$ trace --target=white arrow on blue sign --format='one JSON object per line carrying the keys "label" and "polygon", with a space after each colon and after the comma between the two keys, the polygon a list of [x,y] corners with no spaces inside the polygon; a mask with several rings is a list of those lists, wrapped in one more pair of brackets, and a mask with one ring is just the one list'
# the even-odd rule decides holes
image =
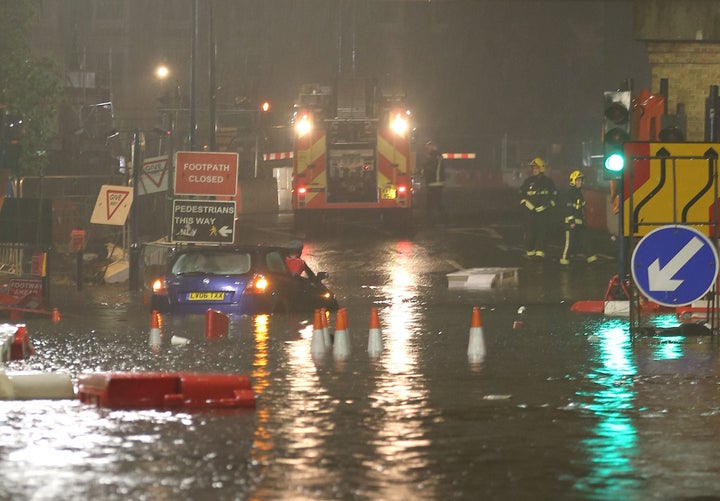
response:
{"label": "white arrow on blue sign", "polygon": [[715,284],[718,272],[718,255],[714,243],[702,233],[690,226],[675,225],[658,228],[646,234],[636,246],[632,256],[632,274],[634,282],[643,294],[651,300],[661,305],[672,307],[686,305],[703,297]]}

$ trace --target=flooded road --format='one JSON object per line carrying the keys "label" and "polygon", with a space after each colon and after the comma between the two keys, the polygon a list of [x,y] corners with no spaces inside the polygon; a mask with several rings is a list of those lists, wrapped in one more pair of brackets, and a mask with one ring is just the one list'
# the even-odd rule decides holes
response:
{"label": "flooded road", "polygon": [[[305,258],[315,270],[330,272],[329,284],[348,311],[350,354],[340,361],[329,351],[322,357],[311,356],[312,315],[232,318],[228,339],[209,341],[204,337],[204,317],[161,318],[162,344],[156,351],[149,346],[150,313],[141,293],[129,293],[124,285],[92,286],[78,292],[68,286],[52,289],[64,318],[57,324],[42,318],[25,319],[38,354],[29,360],[7,364],[9,370],[69,371],[72,375],[97,371],[186,371],[248,374],[258,401],[255,410],[185,412],[108,410],[88,406],[76,401],[0,401],[0,499],[131,499],[136,500],[225,499],[383,499],[683,499],[720,497],[718,432],[720,421],[718,340],[708,337],[629,337],[627,320],[571,313],[568,308],[577,299],[601,299],[616,267],[611,250],[602,249],[600,262],[593,266],[528,263],[521,256],[519,226],[479,223],[420,230],[411,241],[361,227],[306,238]],[[448,289],[447,273],[471,267],[518,267],[519,285],[480,290]],[[244,228],[248,240],[282,244],[293,237],[292,226],[282,219]],[[472,307],[480,306],[486,355],[479,363],[467,356]],[[370,310],[377,307],[385,346],[379,358],[367,355]],[[520,306],[527,308],[522,328],[513,329]],[[172,335],[189,339],[187,345],[171,345]]]}

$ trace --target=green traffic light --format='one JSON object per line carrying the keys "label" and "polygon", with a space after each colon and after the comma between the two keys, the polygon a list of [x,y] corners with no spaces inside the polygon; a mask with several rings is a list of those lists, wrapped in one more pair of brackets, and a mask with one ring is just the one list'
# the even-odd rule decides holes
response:
{"label": "green traffic light", "polygon": [[617,173],[622,172],[624,168],[625,162],[624,156],[618,153],[613,153],[606,157],[605,162],[605,169],[609,171]]}

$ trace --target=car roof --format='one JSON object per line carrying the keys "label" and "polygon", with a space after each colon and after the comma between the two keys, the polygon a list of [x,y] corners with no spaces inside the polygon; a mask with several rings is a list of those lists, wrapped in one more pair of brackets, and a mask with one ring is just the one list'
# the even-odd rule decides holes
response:
{"label": "car roof", "polygon": [[289,248],[281,246],[260,244],[244,244],[222,245],[191,244],[187,245],[179,245],[173,248],[171,253],[177,255],[182,253],[207,252],[217,252],[221,251],[228,252],[265,253],[273,251],[278,251],[286,253],[290,251]]}

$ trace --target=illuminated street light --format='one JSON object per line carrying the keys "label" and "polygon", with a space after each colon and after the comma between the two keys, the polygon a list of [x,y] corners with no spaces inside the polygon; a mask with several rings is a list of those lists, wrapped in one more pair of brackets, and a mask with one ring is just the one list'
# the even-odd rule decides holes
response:
{"label": "illuminated street light", "polygon": [[170,74],[170,71],[168,67],[164,65],[159,65],[156,69],[155,73],[158,78],[162,80],[166,79]]}

